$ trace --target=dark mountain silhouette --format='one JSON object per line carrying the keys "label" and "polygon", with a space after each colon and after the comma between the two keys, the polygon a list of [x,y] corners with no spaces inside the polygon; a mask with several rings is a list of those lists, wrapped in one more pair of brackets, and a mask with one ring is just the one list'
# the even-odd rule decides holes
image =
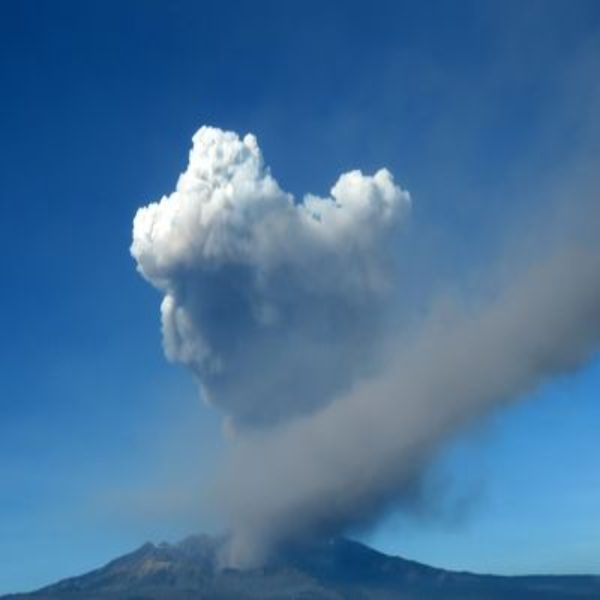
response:
{"label": "dark mountain silhouette", "polygon": [[529,576],[507,577],[448,571],[401,558],[385,555],[357,542],[340,539],[283,551],[265,567],[243,571],[219,568],[219,556],[225,540],[206,536],[193,536],[175,545],[147,543],[135,551],[111,562],[99,569],[78,577],[70,578],[32,593],[4,596],[2,600],[230,600],[287,599],[305,600],[474,599],[600,599],[600,576]]}

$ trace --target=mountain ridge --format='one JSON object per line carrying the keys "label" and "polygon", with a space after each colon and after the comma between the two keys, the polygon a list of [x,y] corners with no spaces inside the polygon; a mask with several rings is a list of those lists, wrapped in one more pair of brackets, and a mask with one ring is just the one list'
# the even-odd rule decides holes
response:
{"label": "mountain ridge", "polygon": [[557,599],[600,599],[600,575],[541,575],[505,576],[446,570],[396,556],[389,556],[358,542],[342,538],[288,548],[279,552],[271,561],[259,568],[240,570],[220,567],[220,557],[227,539],[195,534],[175,544],[147,542],[132,552],[116,558],[100,568],[79,576],[68,578],[33,592],[1,596],[0,600],[225,600],[289,599],[308,600],[388,600],[395,599],[416,600],[437,598],[491,600],[506,598],[526,600]]}

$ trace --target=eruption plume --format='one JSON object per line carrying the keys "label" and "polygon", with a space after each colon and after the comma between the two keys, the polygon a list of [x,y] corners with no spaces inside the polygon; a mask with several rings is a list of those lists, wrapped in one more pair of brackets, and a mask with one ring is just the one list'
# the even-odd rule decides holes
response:
{"label": "eruption plume", "polygon": [[132,252],[141,274],[165,295],[160,309],[166,357],[187,365],[198,378],[206,398],[224,413],[235,431],[215,490],[233,530],[229,561],[241,566],[260,562],[277,544],[336,533],[377,516],[410,488],[445,442],[494,408],[518,399],[549,378],[573,370],[589,358],[600,342],[600,250],[596,235],[564,236],[545,255],[513,269],[491,293],[446,302],[430,301],[428,310],[404,332],[393,326],[403,283],[396,270],[394,245],[410,212],[411,198],[384,168],[369,176],[355,170],[340,176],[326,199],[308,194],[300,202],[282,190],[265,166],[255,138],[203,126],[194,137],[189,163],[172,194],[139,210],[134,221]]}

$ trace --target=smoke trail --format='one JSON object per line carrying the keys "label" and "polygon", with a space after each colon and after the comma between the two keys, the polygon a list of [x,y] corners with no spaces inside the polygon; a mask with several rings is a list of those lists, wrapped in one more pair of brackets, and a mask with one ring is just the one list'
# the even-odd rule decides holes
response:
{"label": "smoke trail", "polygon": [[247,436],[236,440],[219,492],[219,499],[226,504],[236,532],[230,561],[242,565],[261,560],[272,546],[300,538],[337,533],[348,526],[367,522],[410,488],[441,444],[488,410],[528,392],[546,378],[577,368],[597,346],[600,336],[600,252],[584,245],[562,250],[543,263],[533,267],[506,288],[494,300],[472,312],[458,309],[434,311],[411,344],[390,353],[383,372],[373,379],[360,384],[314,416],[304,418],[268,435]]}

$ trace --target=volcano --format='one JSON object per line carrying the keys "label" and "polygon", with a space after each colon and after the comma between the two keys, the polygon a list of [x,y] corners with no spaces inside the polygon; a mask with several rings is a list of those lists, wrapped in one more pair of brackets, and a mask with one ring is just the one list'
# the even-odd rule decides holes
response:
{"label": "volcano", "polygon": [[113,560],[103,567],[83,575],[67,579],[33,592],[3,596],[1,600],[267,600],[365,600],[494,599],[600,599],[600,576],[495,576],[445,570],[395,556],[386,555],[355,541],[341,538],[280,551],[269,563],[259,568],[240,570],[220,567],[220,559],[227,538],[199,535],[190,537],[176,544],[145,544],[133,552]]}

